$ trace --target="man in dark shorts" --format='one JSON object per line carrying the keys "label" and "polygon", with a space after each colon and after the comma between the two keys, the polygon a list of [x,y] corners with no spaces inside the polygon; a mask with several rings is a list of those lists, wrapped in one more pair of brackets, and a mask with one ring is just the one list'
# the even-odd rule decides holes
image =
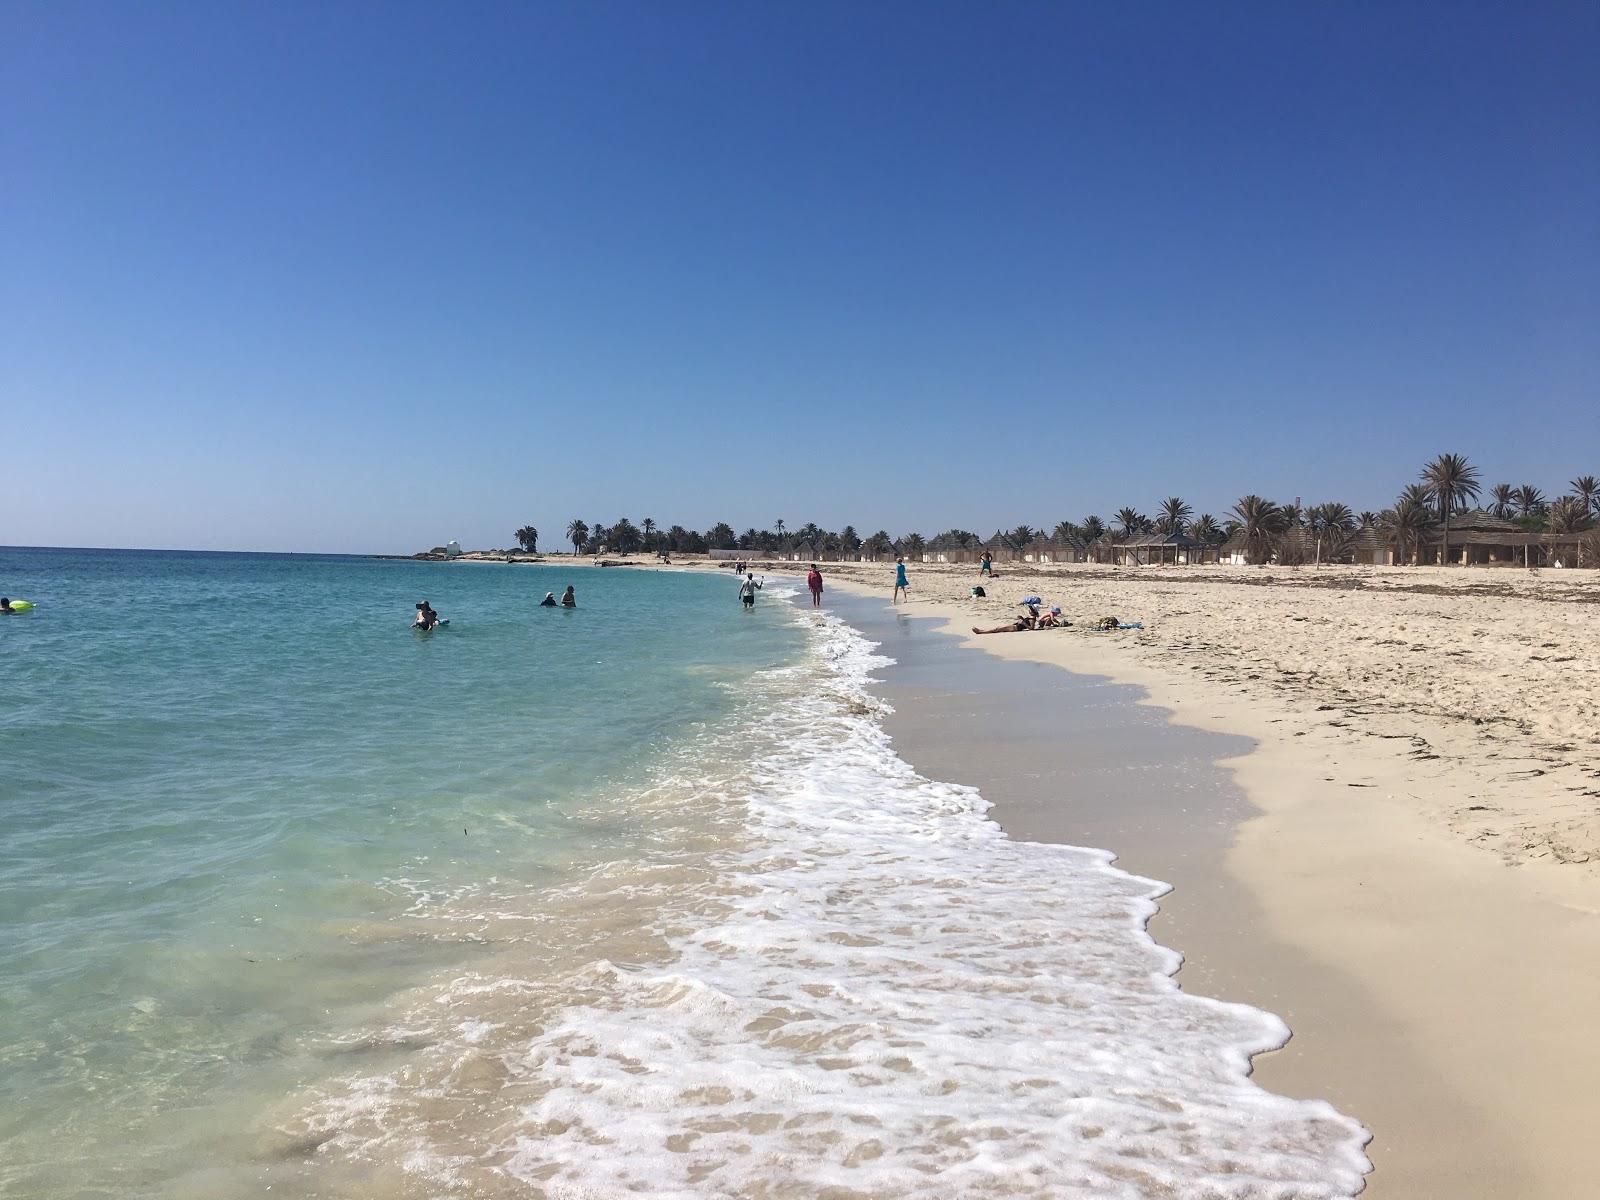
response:
{"label": "man in dark shorts", "polygon": [[741,582],[739,593],[743,606],[748,609],[754,608],[755,592],[763,587],[763,583],[754,580],[753,573],[747,573],[745,579]]}

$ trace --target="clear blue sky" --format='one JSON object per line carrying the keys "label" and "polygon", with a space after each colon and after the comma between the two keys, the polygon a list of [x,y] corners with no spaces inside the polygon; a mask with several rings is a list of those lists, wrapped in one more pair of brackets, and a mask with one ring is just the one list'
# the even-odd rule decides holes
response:
{"label": "clear blue sky", "polygon": [[774,521],[901,531],[1053,522],[1178,495],[1219,516],[1243,492],[1379,508],[1436,452],[1466,452],[1492,482],[1533,482],[1553,492],[1600,462],[1600,5],[1443,3],[991,4],[0,3],[0,543],[410,552],[444,540],[500,546],[530,520],[554,543],[570,518],[768,526]]}

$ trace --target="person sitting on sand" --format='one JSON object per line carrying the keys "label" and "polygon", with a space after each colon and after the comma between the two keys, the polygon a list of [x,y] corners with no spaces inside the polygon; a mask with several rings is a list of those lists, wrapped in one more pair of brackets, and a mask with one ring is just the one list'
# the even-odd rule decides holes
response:
{"label": "person sitting on sand", "polygon": [[412,625],[425,631],[434,629],[440,621],[437,613],[426,600],[421,600],[416,604],[417,613]]}
{"label": "person sitting on sand", "polygon": [[1038,629],[1067,627],[1068,623],[1061,617],[1061,608],[1054,606],[1038,618],[1034,628]]}
{"label": "person sitting on sand", "polygon": [[982,635],[1009,632],[1027,631],[1036,628],[1028,617],[1020,616],[1002,625],[986,629],[981,629],[977,627],[972,627],[972,633]]}
{"label": "person sitting on sand", "polygon": [[816,563],[812,563],[807,578],[807,585],[811,595],[813,607],[820,607],[823,590],[823,577]]}
{"label": "person sitting on sand", "polygon": [[562,607],[569,608],[576,608],[575,590],[573,585],[568,585],[565,590],[560,602]]}
{"label": "person sitting on sand", "polygon": [[547,591],[546,595],[540,603],[540,607],[553,607],[557,606],[557,601],[554,595],[553,591]]}
{"label": "person sitting on sand", "polygon": [[752,609],[755,601],[755,592],[763,587],[763,581],[756,581],[752,573],[747,572],[746,577],[740,584],[739,594],[743,605],[747,609]]}

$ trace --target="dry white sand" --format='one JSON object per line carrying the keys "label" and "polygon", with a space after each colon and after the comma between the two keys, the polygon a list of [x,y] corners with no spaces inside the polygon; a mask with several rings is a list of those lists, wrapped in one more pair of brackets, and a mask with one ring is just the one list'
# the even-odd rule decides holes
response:
{"label": "dry white sand", "polygon": [[[1374,1197],[1573,1197],[1597,1193],[1587,1147],[1600,1105],[1600,574],[1446,569],[1003,566],[985,601],[968,598],[977,568],[911,565],[913,613],[943,618],[953,630],[1000,622],[1020,595],[1038,592],[1078,623],[1106,614],[1145,622],[1144,630],[1108,635],[1066,630],[967,637],[982,649],[1139,684],[1179,722],[1252,736],[1258,749],[1229,764],[1261,815],[1241,826],[1225,866],[1256,895],[1274,936],[1324,969],[1312,975],[1270,962],[1218,929],[1205,942],[1210,977],[1230,980],[1227,995],[1272,1007],[1297,1031],[1289,1050],[1257,1063],[1265,1086],[1330,1098],[1374,1129]],[[888,597],[893,566],[825,564],[828,581]]]}

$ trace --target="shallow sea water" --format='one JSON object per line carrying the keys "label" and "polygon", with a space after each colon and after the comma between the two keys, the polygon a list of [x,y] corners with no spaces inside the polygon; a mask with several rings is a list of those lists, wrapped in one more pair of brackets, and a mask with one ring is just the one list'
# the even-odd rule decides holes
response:
{"label": "shallow sea water", "polygon": [[[1361,1128],[1326,1105],[1272,1097],[1247,1080],[1248,1057],[1287,1036],[1276,1017],[1178,992],[1174,957],[1143,933],[1162,886],[1115,869],[1104,852],[1006,840],[974,791],[921,778],[892,753],[866,682],[883,662],[852,629],[768,594],[746,616],[726,578],[618,571],[571,572],[583,607],[571,614],[532,607],[569,580],[560,569],[292,557],[0,551],[0,585],[41,605],[0,632],[8,705],[0,719],[0,814],[11,832],[0,882],[0,1192],[29,1196],[353,1196],[1041,1196],[1326,1197],[1354,1195],[1366,1169]],[[453,625],[431,636],[405,630],[409,605],[425,594]]]}

